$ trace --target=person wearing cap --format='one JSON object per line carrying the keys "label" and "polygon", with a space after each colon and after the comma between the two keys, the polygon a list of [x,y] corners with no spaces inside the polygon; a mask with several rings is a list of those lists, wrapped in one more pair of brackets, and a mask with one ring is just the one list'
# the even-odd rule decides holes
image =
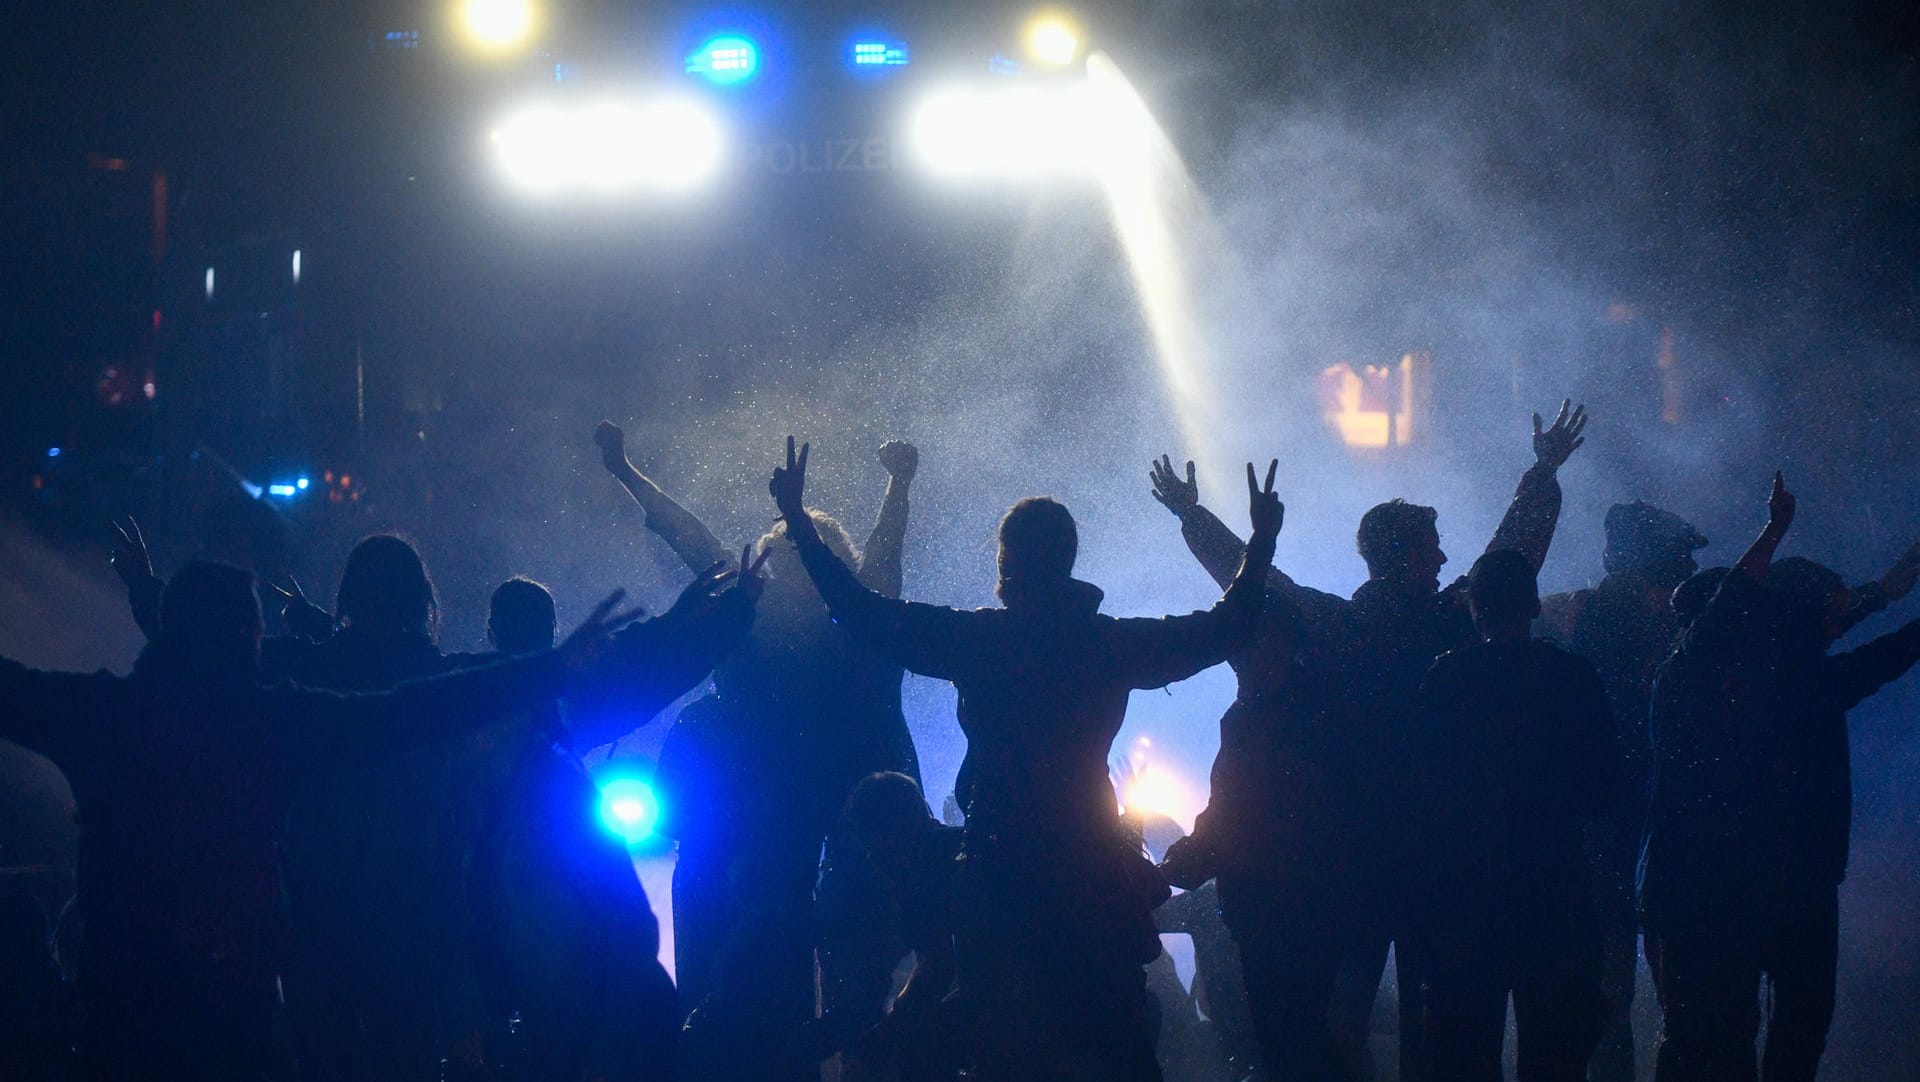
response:
{"label": "person wearing cap", "polygon": [[1651,755],[1647,719],[1655,670],[1671,651],[1679,628],[1669,597],[1698,568],[1693,554],[1708,542],[1687,520],[1639,500],[1612,505],[1605,519],[1604,579],[1594,587],[1545,599],[1535,633],[1558,642],[1593,665],[1606,692],[1623,761],[1612,794],[1586,826],[1586,843],[1603,940],[1603,1030],[1590,1067],[1595,1082],[1632,1082],[1635,1067],[1632,1009],[1638,954],[1639,919],[1635,908],[1634,879],[1651,782]]}

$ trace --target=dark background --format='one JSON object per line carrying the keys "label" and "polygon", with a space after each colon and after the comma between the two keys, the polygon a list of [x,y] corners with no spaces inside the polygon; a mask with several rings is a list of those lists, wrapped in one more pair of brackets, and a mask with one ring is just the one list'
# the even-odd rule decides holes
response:
{"label": "dark background", "polygon": [[[896,435],[925,451],[908,554],[908,594],[955,604],[989,601],[993,516],[1021,494],[1055,492],[1081,517],[1084,573],[1108,588],[1111,612],[1202,606],[1211,590],[1144,489],[1148,454],[1201,454],[1204,492],[1238,524],[1237,460],[1281,454],[1289,517],[1279,560],[1310,584],[1348,592],[1361,578],[1350,530],[1361,509],[1392,494],[1435,504],[1457,570],[1478,550],[1526,459],[1526,414],[1570,395],[1595,409],[1591,442],[1566,472],[1567,512],[1544,585],[1566,589],[1596,579],[1605,506],[1642,496],[1689,516],[1713,539],[1706,562],[1729,562],[1761,520],[1767,475],[1783,467],[1803,499],[1792,547],[1864,580],[1920,536],[1920,130],[1920,14],[1908,3],[1628,3],[1082,4],[1081,23],[1140,91],[1184,160],[1195,189],[1174,224],[1206,349],[1199,385],[1229,423],[1198,433],[1170,403],[1136,293],[1097,190],[957,192],[907,173],[799,175],[736,170],[699,198],[672,204],[538,203],[503,188],[484,159],[490,119],[564,66],[587,88],[674,82],[689,36],[739,15],[773,45],[767,79],[721,103],[759,138],[804,141],[888,132],[916,89],[1014,42],[1025,8],[1013,5],[554,5],[540,54],[483,64],[453,49],[441,5],[44,4],[13,12],[0,42],[0,653],[43,665],[125,668],[139,645],[103,563],[105,521],[130,511],[149,527],[161,569],[205,553],[300,577],[323,604],[352,541],[381,528],[415,535],[441,586],[449,648],[477,646],[490,586],[514,572],[551,582],[568,618],[613,584],[664,604],[683,575],[599,468],[587,435],[602,416],[628,424],[636,461],[730,538],[749,540],[771,521],[762,481],[786,431],[815,440],[818,501],[864,535],[884,482],[871,450]],[[1920,1073],[1920,744],[1911,679],[1855,712],[1856,850],[1845,906],[1841,1008],[1824,1078],[1908,1078]],[[1314,377],[1333,362],[1384,364],[1410,350],[1431,356],[1430,404],[1410,447],[1350,452],[1319,419]],[[1231,681],[1212,674],[1137,704],[1125,740],[1148,734],[1197,807]],[[24,783],[8,785],[5,865],[58,856],[57,800]],[[887,84],[852,84],[829,60],[852,29],[879,26],[913,43],[914,64]],[[946,689],[910,680],[909,705],[936,794],[960,753]],[[215,459],[257,483],[309,475],[316,487],[298,501],[249,500]],[[418,29],[419,50],[381,48],[384,33]]]}

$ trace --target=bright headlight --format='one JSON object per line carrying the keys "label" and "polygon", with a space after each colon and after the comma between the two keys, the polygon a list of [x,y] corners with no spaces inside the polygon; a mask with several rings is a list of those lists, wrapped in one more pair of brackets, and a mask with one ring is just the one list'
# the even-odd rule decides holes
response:
{"label": "bright headlight", "polygon": [[912,112],[908,134],[919,160],[937,174],[959,178],[1021,178],[1086,174],[1096,169],[1103,137],[1083,86],[1073,85],[991,87],[937,91]]}
{"label": "bright headlight", "polygon": [[460,21],[467,39],[477,48],[488,51],[501,52],[523,46],[532,37],[535,21],[535,11],[529,0],[465,0],[460,9]]}
{"label": "bright headlight", "polygon": [[720,122],[707,107],[691,99],[670,98],[636,103],[608,102],[568,109],[545,107],[528,109],[513,116],[493,133],[494,154],[503,173],[517,185],[530,190],[586,189],[615,192],[638,189],[687,190],[711,178],[723,163],[726,141]]}
{"label": "bright headlight", "polygon": [[1040,63],[1053,66],[1071,65],[1081,52],[1080,33],[1073,23],[1060,14],[1044,13],[1037,16],[1028,24],[1025,36],[1025,47],[1031,58]]}

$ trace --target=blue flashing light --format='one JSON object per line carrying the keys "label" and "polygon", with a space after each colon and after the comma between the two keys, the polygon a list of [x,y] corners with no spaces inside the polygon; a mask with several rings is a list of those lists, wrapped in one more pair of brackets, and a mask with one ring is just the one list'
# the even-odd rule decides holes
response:
{"label": "blue flashing light", "polygon": [[301,476],[295,483],[296,490],[305,491],[310,487],[310,479],[305,476]]}
{"label": "blue flashing light", "polygon": [[651,838],[659,820],[659,806],[657,797],[650,785],[643,780],[628,777],[609,780],[601,786],[600,819],[606,830],[633,845]]}
{"label": "blue flashing light", "polygon": [[63,449],[57,446],[47,448],[47,458],[57,458],[61,456]]}
{"label": "blue flashing light", "polygon": [[271,483],[266,487],[267,494],[274,497],[287,498],[295,496],[298,491],[296,485],[288,483]]}
{"label": "blue flashing light", "polygon": [[851,63],[857,69],[864,69],[905,66],[910,62],[909,50],[904,43],[873,40],[856,40],[851,47]]}
{"label": "blue flashing light", "polygon": [[700,76],[717,85],[731,85],[744,82],[754,77],[760,66],[760,51],[752,40],[736,34],[728,34],[709,39],[686,59],[686,73]]}

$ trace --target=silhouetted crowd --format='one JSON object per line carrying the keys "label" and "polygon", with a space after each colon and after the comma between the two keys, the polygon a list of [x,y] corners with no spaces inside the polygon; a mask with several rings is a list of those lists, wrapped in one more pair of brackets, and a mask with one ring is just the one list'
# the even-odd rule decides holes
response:
{"label": "silhouetted crowd", "polygon": [[[147,645],[128,676],[40,672],[0,659],[0,735],[50,757],[70,778],[83,834],[75,900],[54,921],[20,897],[1,906],[0,1077],[19,1079],[758,1081],[953,1080],[1372,1079],[1369,1017],[1390,956],[1399,993],[1398,1076],[1407,1082],[1499,1080],[1510,999],[1522,1082],[1634,1078],[1634,976],[1644,949],[1663,1012],[1659,1080],[1812,1080],[1834,1010],[1838,912],[1851,816],[1846,712],[1920,660],[1920,619],[1850,652],[1830,651],[1843,632],[1915,586],[1920,544],[1877,581],[1855,588],[1813,560],[1775,557],[1796,505],[1776,473],[1762,531],[1733,568],[1697,569],[1705,538],[1677,515],[1636,501],[1606,514],[1605,576],[1595,588],[1543,599],[1536,584],[1561,512],[1558,470],[1583,442],[1585,411],[1564,404],[1551,425],[1533,417],[1534,455],[1495,534],[1466,576],[1445,583],[1436,510],[1396,499],[1366,512],[1355,537],[1370,577],[1350,598],[1310,589],[1272,565],[1283,516],[1275,473],[1247,465],[1247,540],[1200,502],[1194,464],[1152,463],[1152,491],[1223,594],[1209,610],[1153,619],[1104,615],[1100,589],[1075,577],[1076,521],[1052,498],[1022,499],[999,522],[997,607],[966,611],[900,600],[915,448],[891,441],[877,453],[891,480],[866,544],[805,500],[808,448],[791,440],[769,486],[778,517],[767,535],[736,547],[633,466],[612,423],[594,433],[607,468],[695,577],[667,612],[644,620],[614,593],[560,640],[553,596],[531,579],[509,579],[492,595],[489,654],[443,653],[432,577],[406,539],[369,536],[348,557],[330,611],[277,586],[283,634],[269,637],[254,574],[199,560],[156,578],[137,525],[116,526],[115,563]],[[1108,760],[1132,691],[1166,686],[1226,661],[1237,677],[1205,808],[1189,836],[1162,817],[1118,808]],[[660,962],[660,932],[626,846],[596,822],[600,796],[580,753],[612,742],[702,687],[670,724],[653,778],[677,853],[672,890],[674,980]],[[900,699],[907,670],[954,684],[967,752],[945,815],[931,813]],[[1161,948],[1167,931],[1192,936],[1197,974],[1188,987]]]}

